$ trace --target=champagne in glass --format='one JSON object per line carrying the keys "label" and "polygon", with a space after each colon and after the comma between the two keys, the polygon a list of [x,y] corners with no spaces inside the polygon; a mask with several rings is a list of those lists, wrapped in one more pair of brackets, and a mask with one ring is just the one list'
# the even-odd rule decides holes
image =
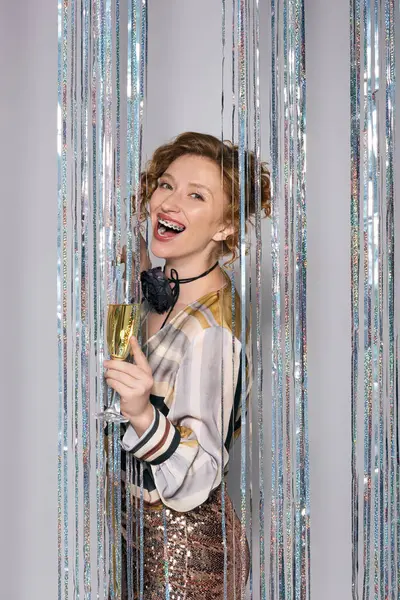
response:
{"label": "champagne in glass", "polygon": [[[130,346],[129,341],[132,336],[137,336],[140,323],[140,304],[110,304],[108,310],[106,330],[107,344],[111,359],[122,360],[126,360],[129,354]],[[120,405],[118,396],[114,390],[112,390],[112,398],[110,406],[102,413],[98,414],[97,418],[113,423],[125,423],[129,421],[120,412]]]}

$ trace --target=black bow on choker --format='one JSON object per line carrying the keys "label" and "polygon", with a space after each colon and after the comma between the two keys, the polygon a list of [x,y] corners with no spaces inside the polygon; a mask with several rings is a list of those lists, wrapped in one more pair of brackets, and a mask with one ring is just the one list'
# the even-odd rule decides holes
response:
{"label": "black bow on choker", "polygon": [[199,276],[189,278],[179,279],[178,273],[175,269],[171,269],[171,275],[169,279],[165,274],[164,269],[157,267],[141,272],[141,278],[142,292],[144,297],[147,301],[151,310],[159,314],[169,311],[167,316],[162,326],[163,327],[174,307],[178,299],[180,290],[180,284],[188,283],[204,277],[219,265],[218,260],[213,266]]}

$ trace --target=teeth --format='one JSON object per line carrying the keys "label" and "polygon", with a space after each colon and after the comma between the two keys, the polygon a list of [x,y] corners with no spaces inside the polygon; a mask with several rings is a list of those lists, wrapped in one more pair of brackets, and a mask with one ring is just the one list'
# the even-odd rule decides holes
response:
{"label": "teeth", "polygon": [[159,224],[160,224],[165,227],[181,232],[185,229],[183,226],[180,226],[175,223],[170,222],[166,220],[160,219],[158,219]]}

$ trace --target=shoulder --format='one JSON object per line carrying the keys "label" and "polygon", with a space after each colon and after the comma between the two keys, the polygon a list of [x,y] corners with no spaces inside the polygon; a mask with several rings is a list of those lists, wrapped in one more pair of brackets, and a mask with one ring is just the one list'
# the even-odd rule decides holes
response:
{"label": "shoulder", "polygon": [[[225,330],[232,336],[240,339],[240,304],[237,292],[231,288],[229,283],[219,290],[211,292],[185,308],[181,316],[178,326],[187,336],[191,340],[200,337],[211,337],[218,330]],[[211,330],[207,335],[204,332]]]}

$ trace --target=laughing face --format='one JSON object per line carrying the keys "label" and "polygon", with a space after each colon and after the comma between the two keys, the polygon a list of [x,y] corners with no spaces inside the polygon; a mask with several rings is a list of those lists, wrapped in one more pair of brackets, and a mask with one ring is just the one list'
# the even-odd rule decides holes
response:
{"label": "laughing face", "polygon": [[194,155],[183,155],[170,164],[166,171],[158,180],[158,186],[150,199],[150,214],[153,232],[151,248],[154,255],[176,263],[182,260],[194,259],[200,264],[206,265],[215,256],[222,242],[232,232],[232,228],[222,220],[228,204],[228,198],[222,187],[221,170],[212,160]]}

